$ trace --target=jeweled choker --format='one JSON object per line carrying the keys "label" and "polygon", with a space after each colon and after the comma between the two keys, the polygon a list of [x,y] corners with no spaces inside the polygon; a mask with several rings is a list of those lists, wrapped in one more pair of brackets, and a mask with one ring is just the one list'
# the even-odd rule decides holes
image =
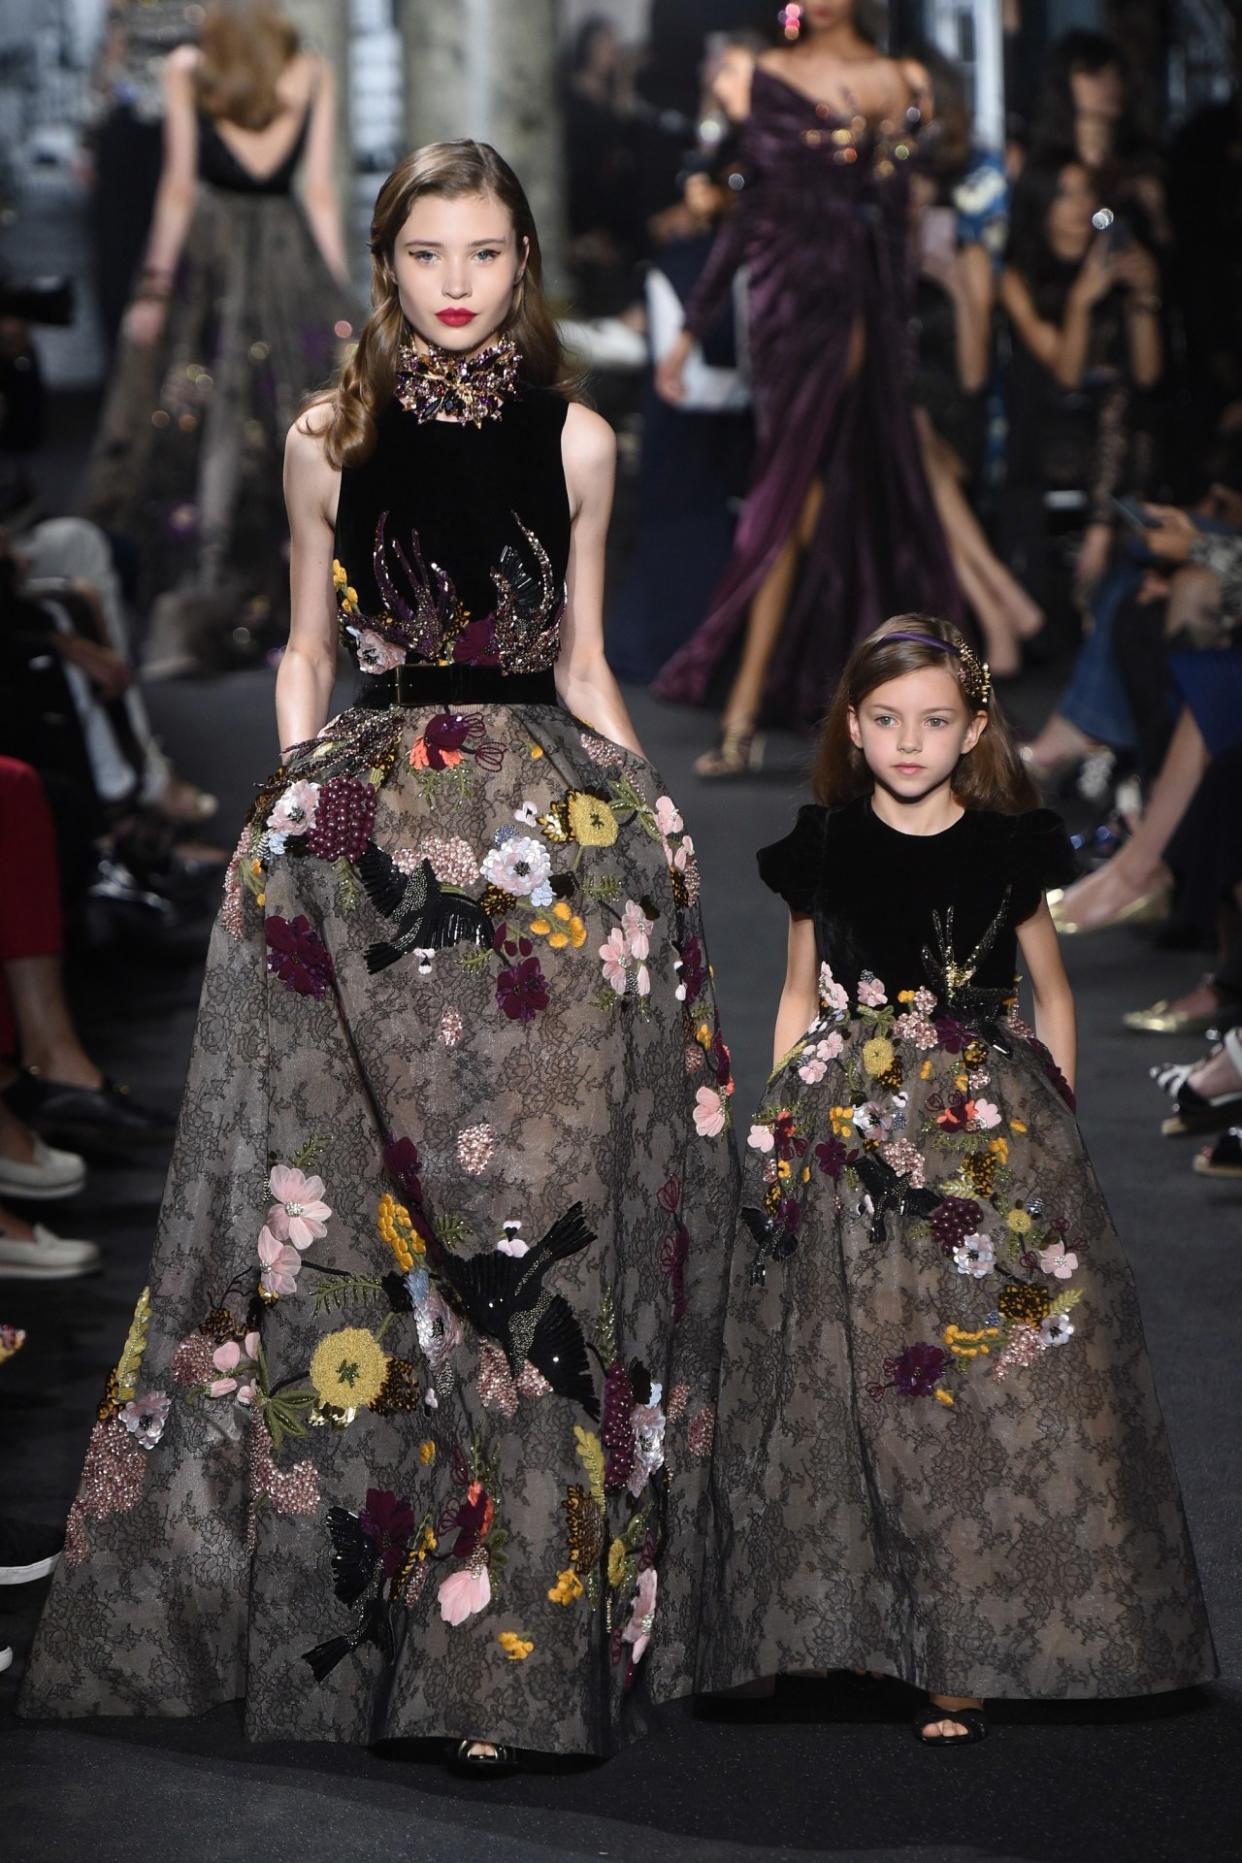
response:
{"label": "jeweled choker", "polygon": [[487,347],[462,355],[433,346],[426,354],[410,344],[401,348],[395,391],[398,402],[421,423],[442,417],[479,426],[486,420],[498,418],[517,387],[520,352],[511,338],[503,337]]}

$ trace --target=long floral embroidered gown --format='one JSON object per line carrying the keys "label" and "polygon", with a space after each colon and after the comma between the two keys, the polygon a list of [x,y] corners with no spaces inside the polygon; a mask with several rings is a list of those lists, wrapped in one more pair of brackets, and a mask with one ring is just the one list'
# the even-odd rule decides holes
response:
{"label": "long floral embroidered gown", "polygon": [[1080,1137],[1070,1093],[1047,1052],[1012,1013],[1017,925],[1037,908],[1044,889],[1073,875],[1073,856],[1057,816],[968,812],[946,832],[921,839],[890,829],[863,799],[836,811],[805,807],[792,834],[760,853],[761,876],[796,912],[813,915],[822,968],[820,1016],[771,1077],[750,1132],[726,1331],[715,1461],[716,1557],[701,1675],[711,1689],[782,1671],[865,1666],[937,1692],[1020,1697],[1126,1696],[1197,1684],[1216,1674],[1212,1642],[1145,1346],[1134,1285]]}
{"label": "long floral embroidered gown", "polygon": [[365,1742],[388,1736],[477,1735],[547,1750],[604,1753],[642,1730],[643,1706],[691,1688],[727,1255],[736,1197],[728,1070],[699,921],[693,843],[653,768],[558,707],[552,682],[571,525],[560,450],[566,403],[547,391],[520,388],[479,425],[424,421],[393,401],[371,460],[343,474],[337,535],[340,620],[362,667],[362,696],[272,781],[242,839],[212,944],[191,1070],[151,1276],[101,1410],[23,1700],[25,1714],[190,1713],[244,1695],[249,1735]]}

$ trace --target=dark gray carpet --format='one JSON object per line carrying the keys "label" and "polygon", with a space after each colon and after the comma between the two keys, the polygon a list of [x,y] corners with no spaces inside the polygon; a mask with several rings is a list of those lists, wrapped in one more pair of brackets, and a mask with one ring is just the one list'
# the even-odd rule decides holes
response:
{"label": "dark gray carpet", "polygon": [[[381,1754],[322,1746],[247,1747],[232,1707],[192,1721],[19,1726],[10,1712],[43,1587],[0,1594],[0,1633],[17,1648],[17,1665],[0,1682],[1,1845],[15,1863],[108,1862],[321,1863],[428,1858],[495,1862],[594,1857],[671,1861],[840,1858],[870,1863],[965,1863],[968,1858],[1198,1862],[1242,1855],[1237,1769],[1242,1729],[1237,1334],[1242,1312],[1242,1197],[1190,1175],[1190,1148],[1158,1137],[1158,1103],[1145,1070],[1169,1045],[1125,1034],[1119,1013],[1191,979],[1197,959],[1157,954],[1138,934],[1118,933],[1068,946],[1085,1037],[1080,1087],[1084,1128],[1139,1276],[1149,1334],[1228,1680],[1198,1695],[1092,1709],[998,1703],[988,1744],[955,1754],[920,1751],[907,1732],[908,1697],[897,1689],[860,1709],[826,1684],[787,1685],[774,1702],[715,1716],[683,1705],[666,1712],[658,1735],[606,1765],[548,1766],[489,1783],[455,1779],[426,1753]],[[144,1270],[161,1187],[163,1159],[95,1173],[78,1207],[53,1213],[60,1226],[98,1236],[108,1254],[101,1279],[44,1288],[0,1284],[0,1315],[29,1329],[27,1348],[0,1373],[4,1508],[32,1519],[62,1518],[77,1477],[98,1391],[119,1350]],[[634,709],[645,743],[686,812],[703,862],[708,930],[744,1110],[762,1085],[783,964],[784,909],[757,884],[752,850],[784,830],[800,788],[799,772],[711,791],[696,787],[687,769],[710,725],[636,697]],[[176,1105],[192,1030],[198,976],[148,962],[119,959],[97,966],[80,1010],[99,1058],[139,1091]],[[252,674],[159,693],[159,724],[185,772],[220,790],[225,838],[274,753],[269,675]]]}

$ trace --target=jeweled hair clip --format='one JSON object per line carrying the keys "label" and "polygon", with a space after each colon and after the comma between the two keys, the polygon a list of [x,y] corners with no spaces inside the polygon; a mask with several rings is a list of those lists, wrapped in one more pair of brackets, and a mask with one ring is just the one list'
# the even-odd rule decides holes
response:
{"label": "jeweled hair clip", "polygon": [[929,632],[902,631],[889,633],[882,637],[884,642],[905,641],[932,647],[956,658],[961,666],[960,682],[967,697],[976,709],[986,709],[989,705],[992,691],[989,665],[966,644],[945,640]]}

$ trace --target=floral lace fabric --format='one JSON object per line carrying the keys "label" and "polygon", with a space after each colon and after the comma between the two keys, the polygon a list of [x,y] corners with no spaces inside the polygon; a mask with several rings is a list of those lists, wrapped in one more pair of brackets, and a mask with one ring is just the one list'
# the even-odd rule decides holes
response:
{"label": "floral lace fabric", "polygon": [[150,1278],[100,1414],[25,1688],[26,1714],[192,1713],[243,1695],[249,1735],[368,1742],[384,1737],[470,1734],[548,1750],[605,1753],[642,1730],[645,1706],[693,1686],[725,1272],[736,1194],[728,1067],[702,937],[693,841],[652,767],[551,706],[343,713],[269,785],[238,847],[211,950],[193,1058]]}
{"label": "floral lace fabric", "polygon": [[821,1017],[772,1076],[748,1137],[740,1229],[731,1278],[717,1441],[715,1561],[700,1679],[710,1689],[781,1671],[865,1666],[941,1693],[1031,1697],[1121,1696],[1182,1687],[1211,1678],[1216,1664],[1177,1484],[1146,1354],[1134,1285],[1079,1135],[1069,1093],[1045,1049],[1017,1021],[946,1011],[928,988],[890,999],[882,982],[865,972],[853,1000],[824,967]]}

